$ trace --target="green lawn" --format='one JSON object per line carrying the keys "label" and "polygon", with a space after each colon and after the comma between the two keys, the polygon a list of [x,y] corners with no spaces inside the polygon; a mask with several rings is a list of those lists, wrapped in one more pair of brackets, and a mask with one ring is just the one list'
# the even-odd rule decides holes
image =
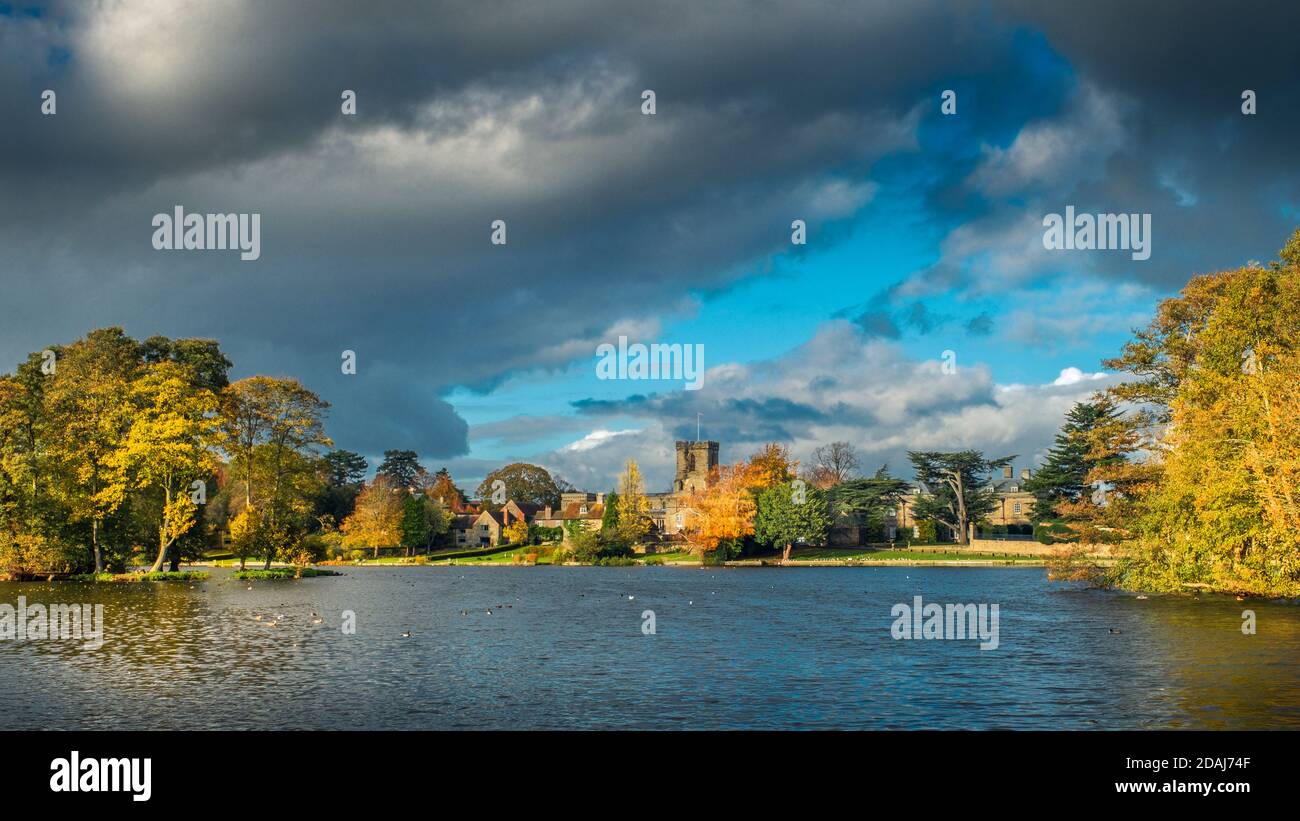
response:
{"label": "green lawn", "polygon": [[686,562],[699,562],[701,557],[689,551],[680,550],[675,551],[656,553],[644,558],[649,558],[652,556],[661,560],[666,564]]}
{"label": "green lawn", "polygon": [[308,578],[322,576],[335,576],[342,575],[334,571],[307,567],[301,568],[281,567],[268,570],[258,569],[247,569],[243,571],[236,571],[234,578],[240,580],[264,580]]}
{"label": "green lawn", "polygon": [[505,549],[488,555],[457,558],[442,561],[438,560],[436,555],[430,556],[429,564],[478,565],[506,565],[524,562],[522,557],[533,552],[538,554],[537,564],[551,564],[551,556],[542,555],[540,546],[530,545]]}
{"label": "green lawn", "polygon": [[180,581],[198,581],[208,579],[209,573],[200,571],[166,571],[154,572],[140,571],[116,574],[107,572],[97,573],[78,574],[69,578],[74,581],[105,582],[157,582]]}
{"label": "green lawn", "polygon": [[964,560],[1042,562],[1044,557],[1010,555],[963,550],[925,551],[901,549],[837,548],[804,548],[794,550],[792,561],[829,560],[858,560],[879,561],[886,560],[909,561],[960,561]]}

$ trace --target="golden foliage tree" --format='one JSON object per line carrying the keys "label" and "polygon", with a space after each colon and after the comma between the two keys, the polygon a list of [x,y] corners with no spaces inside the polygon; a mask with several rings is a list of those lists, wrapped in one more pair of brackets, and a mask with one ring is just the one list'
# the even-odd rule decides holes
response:
{"label": "golden foliage tree", "polygon": [[693,551],[700,553],[714,550],[724,542],[735,542],[755,532],[753,526],[756,509],[753,473],[746,463],[718,466],[711,473],[705,488],[695,491],[688,496],[686,502],[691,511],[685,529],[685,536]]}
{"label": "golden foliage tree", "polygon": [[508,543],[519,545],[527,543],[529,531],[528,526],[525,522],[516,520],[504,528],[503,533]]}
{"label": "golden foliage tree", "polygon": [[380,475],[359,494],[353,513],[345,519],[340,528],[343,534],[342,543],[345,547],[374,549],[374,556],[378,558],[380,548],[400,546],[404,491],[396,486],[388,477]]}
{"label": "golden foliage tree", "polygon": [[191,484],[215,470],[215,458],[211,449],[216,428],[217,397],[208,389],[194,387],[187,372],[173,362],[161,362],[151,366],[132,386],[132,397],[138,406],[121,449],[111,455],[109,463],[125,480],[131,489],[161,495],[161,520],[158,524],[158,552],[150,572],[159,571],[172,544],[194,526],[198,508],[191,496]]}
{"label": "golden foliage tree", "polygon": [[753,487],[760,490],[790,481],[795,478],[800,462],[791,458],[789,447],[783,444],[773,442],[765,445],[748,460],[747,471]]}
{"label": "golden foliage tree", "polygon": [[1300,269],[1293,238],[1281,262],[1194,277],[1179,296],[1162,302],[1152,323],[1109,365],[1141,377],[1111,391],[1116,397],[1144,403],[1149,413],[1130,417],[1128,430],[1115,434],[1133,448],[1146,447],[1148,458],[1120,478],[1132,480],[1130,488],[1120,490],[1118,511],[1128,514],[1126,556],[1118,571],[1121,583],[1163,590],[1205,585],[1214,589],[1276,595],[1300,595],[1300,418]]}
{"label": "golden foliage tree", "polygon": [[134,412],[130,388],[139,366],[137,345],[119,327],[93,331],[59,352],[49,386],[45,391],[45,410],[50,432],[49,454],[58,467],[59,491],[74,520],[89,522],[95,572],[103,572],[104,566],[101,539],[103,521],[118,509],[127,496],[127,476],[113,464],[115,453],[122,447]]}
{"label": "golden foliage tree", "polygon": [[618,534],[620,539],[629,545],[634,544],[643,538],[650,531],[653,522],[649,510],[649,501],[644,492],[644,483],[638,466],[635,460],[629,459],[624,472],[619,478],[618,501]]}
{"label": "golden foliage tree", "polygon": [[734,544],[754,534],[754,521],[756,510],[756,497],[762,490],[789,482],[795,478],[799,463],[791,458],[788,446],[778,443],[768,443],[745,462],[714,468],[705,488],[688,495],[686,503],[690,510],[688,523],[684,529],[687,542],[695,552],[702,553],[714,550],[724,543]]}

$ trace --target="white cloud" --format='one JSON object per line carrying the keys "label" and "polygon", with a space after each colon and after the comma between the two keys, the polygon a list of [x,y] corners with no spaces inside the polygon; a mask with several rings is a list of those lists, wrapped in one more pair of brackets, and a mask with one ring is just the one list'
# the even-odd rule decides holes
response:
{"label": "white cloud", "polygon": [[616,431],[598,429],[592,431],[580,439],[566,445],[562,450],[569,452],[576,452],[589,451],[615,439],[640,432],[639,429],[627,429]]}
{"label": "white cloud", "polygon": [[638,461],[651,489],[667,489],[674,469],[674,428],[694,427],[695,412],[703,414],[705,437],[721,441],[723,462],[741,461],[767,441],[783,441],[805,463],[816,447],[840,439],[856,446],[865,471],[887,463],[895,474],[908,475],[907,450],[979,449],[992,456],[1017,455],[1017,465],[1030,468],[1045,454],[1070,407],[1107,385],[1113,377],[1068,366],[1049,384],[999,384],[987,365],[959,361],[956,373],[945,373],[937,350],[933,359],[916,360],[892,343],[860,337],[847,322],[827,322],[805,344],[770,360],[748,364],[726,363],[711,369],[703,391],[655,394],[646,401],[601,407],[612,418],[641,418],[647,422],[640,430],[600,428],[555,451],[537,455],[534,459],[589,490],[611,487],[629,457]]}
{"label": "white cloud", "polygon": [[1103,372],[1091,373],[1087,373],[1076,367],[1071,366],[1062,369],[1059,375],[1052,383],[1055,386],[1065,386],[1074,385],[1086,381],[1092,381],[1106,378],[1107,374]]}

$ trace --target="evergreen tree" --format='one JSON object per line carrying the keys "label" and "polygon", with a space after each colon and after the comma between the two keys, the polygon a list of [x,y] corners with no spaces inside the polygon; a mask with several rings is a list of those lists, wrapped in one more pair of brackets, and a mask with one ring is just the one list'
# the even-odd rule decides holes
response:
{"label": "evergreen tree", "polygon": [[419,464],[417,452],[408,450],[385,450],[384,459],[377,470],[377,475],[383,475],[391,479],[396,486],[409,490],[418,488],[427,471]]}
{"label": "evergreen tree", "polygon": [[969,526],[997,508],[996,495],[988,478],[990,472],[1011,464],[1015,457],[1010,456],[989,460],[980,451],[965,451],[952,453],[908,451],[908,456],[914,467],[916,479],[925,491],[917,500],[914,507],[915,516],[920,520],[931,520],[947,526],[953,533],[957,544],[964,545],[969,544]]}
{"label": "evergreen tree", "polygon": [[1121,414],[1111,399],[1103,397],[1091,402],[1079,402],[1070,411],[1044,463],[1031,478],[1022,484],[1022,488],[1036,496],[1032,517],[1035,521],[1054,519],[1059,515],[1058,504],[1062,502],[1078,502],[1089,490],[1087,476],[1094,467],[1113,461],[1113,457],[1091,457],[1093,431],[1118,419]]}
{"label": "evergreen tree", "polygon": [[430,509],[423,499],[407,494],[402,500],[402,514],[400,526],[400,540],[407,556],[412,555],[413,550],[427,546],[432,526],[432,518]]}
{"label": "evergreen tree", "polygon": [[618,524],[619,497],[617,492],[611,490],[605,497],[604,507],[602,517],[601,533],[603,537],[610,538],[616,533]]}
{"label": "evergreen tree", "polygon": [[910,488],[907,482],[889,475],[887,466],[883,466],[870,478],[853,479],[839,483],[826,493],[834,513],[851,517],[870,533],[883,535],[886,518],[890,511],[895,510]]}

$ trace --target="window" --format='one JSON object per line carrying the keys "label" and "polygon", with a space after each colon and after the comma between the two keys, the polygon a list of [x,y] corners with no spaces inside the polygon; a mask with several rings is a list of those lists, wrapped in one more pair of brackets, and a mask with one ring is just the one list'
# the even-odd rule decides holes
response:
{"label": "window", "polygon": [[580,510],[579,511],[580,515],[584,515],[588,513],[588,508],[585,504],[580,506]]}
{"label": "window", "polygon": [[675,520],[676,524],[679,528],[683,526],[684,518],[683,513],[676,513]]}
{"label": "window", "polygon": [[1009,490],[1013,493],[1018,492],[1019,492],[1019,488],[1020,487],[1012,485]]}
{"label": "window", "polygon": [[1021,502],[1016,502],[1013,506],[1013,512],[1017,514],[1021,513]]}

